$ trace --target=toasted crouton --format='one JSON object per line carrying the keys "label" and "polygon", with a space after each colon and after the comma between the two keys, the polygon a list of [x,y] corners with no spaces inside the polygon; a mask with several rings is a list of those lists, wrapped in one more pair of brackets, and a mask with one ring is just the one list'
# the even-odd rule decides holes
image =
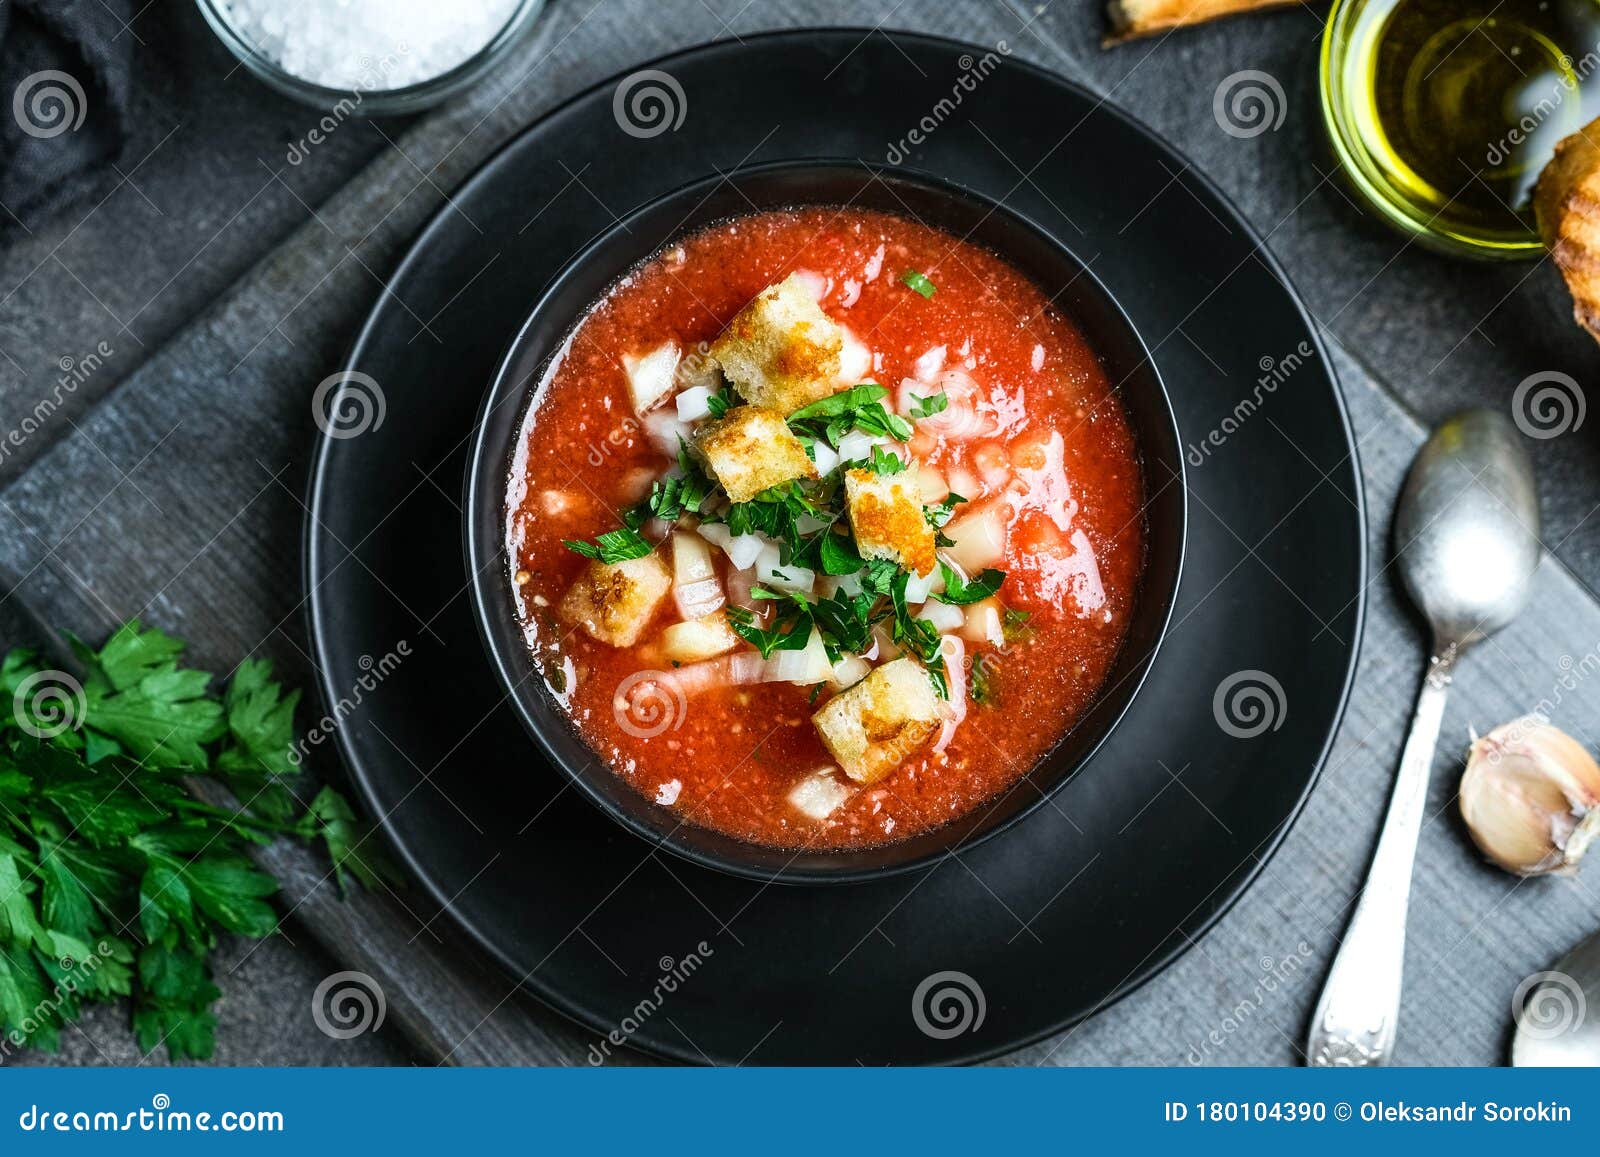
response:
{"label": "toasted crouton", "polygon": [[833,393],[841,372],[843,329],[823,312],[799,277],[793,276],[767,289],[745,306],[710,347],[710,353],[739,394],[748,402],[787,414]]}
{"label": "toasted crouton", "polygon": [[895,561],[917,575],[928,575],[936,567],[935,532],[924,515],[915,469],[892,475],[880,475],[866,469],[850,469],[845,472],[847,510],[857,546],[864,559],[882,558]]}
{"label": "toasted crouton", "polygon": [[933,734],[939,719],[939,702],[926,670],[909,658],[899,658],[876,668],[865,679],[833,698],[812,717],[824,744],[850,778],[866,785],[884,778]]}
{"label": "toasted crouton", "polygon": [[732,502],[746,502],[768,488],[799,478],[816,478],[817,472],[803,445],[789,429],[782,414],[774,410],[753,406],[741,406],[730,410],[719,420],[705,424],[695,436],[694,445],[714,479],[722,485]]}
{"label": "toasted crouton", "polygon": [[579,626],[597,640],[619,647],[628,647],[636,643],[670,590],[672,574],[657,553],[609,565],[592,559],[564,596],[558,608],[562,618]]}

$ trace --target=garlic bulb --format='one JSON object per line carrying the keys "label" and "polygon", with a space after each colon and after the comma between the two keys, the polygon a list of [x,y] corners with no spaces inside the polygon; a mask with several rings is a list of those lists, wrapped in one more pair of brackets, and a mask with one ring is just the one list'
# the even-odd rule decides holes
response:
{"label": "garlic bulb", "polygon": [[1578,863],[1591,839],[1600,831],[1600,767],[1581,744],[1536,714],[1504,724],[1473,742],[1460,788],[1460,810],[1475,843],[1492,862],[1522,877],[1569,871]]}

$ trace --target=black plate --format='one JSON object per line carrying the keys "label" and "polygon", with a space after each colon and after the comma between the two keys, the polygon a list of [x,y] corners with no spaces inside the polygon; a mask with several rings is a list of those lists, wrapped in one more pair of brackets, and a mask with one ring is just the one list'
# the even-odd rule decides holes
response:
{"label": "black plate", "polygon": [[[361,436],[324,439],[312,476],[305,558],[311,628],[325,698],[338,702],[404,641],[409,652],[346,718],[337,740],[359,788],[424,886],[531,992],[601,1034],[617,1028],[633,1045],[689,1061],[881,1063],[971,1060],[1003,1052],[1064,1028],[1139,984],[1180,952],[1234,901],[1278,843],[1311,787],[1345,703],[1363,616],[1364,511],[1347,419],[1320,342],[1270,253],[1222,196],[1165,144],[1101,100],[1045,71],[1007,59],[987,67],[983,49],[919,36],[840,30],[776,34],[708,46],[653,62],[687,103],[679,126],[647,139],[622,131],[616,82],[595,87],[531,127],[482,167],[423,232],[359,337],[350,362],[383,392],[386,418]],[[909,149],[908,163],[1000,199],[1083,253],[1152,347],[1189,450],[1190,537],[1173,625],[1140,696],[1110,740],[1052,802],[999,838],[919,875],[845,888],[769,887],[680,863],[624,832],[544,765],[497,688],[472,621],[461,554],[460,476],[477,406],[502,351],[542,289],[574,252],[643,201],[712,171],[796,156],[884,158]],[[980,1003],[984,1015],[961,1016],[957,989]],[[619,106],[660,77],[633,77]]]}

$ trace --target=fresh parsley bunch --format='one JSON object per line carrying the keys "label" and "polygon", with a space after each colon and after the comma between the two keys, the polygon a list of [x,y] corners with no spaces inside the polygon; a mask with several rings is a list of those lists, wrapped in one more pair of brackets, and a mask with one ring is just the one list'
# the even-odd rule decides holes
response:
{"label": "fresh parsley bunch", "polygon": [[[33,651],[13,649],[0,662],[0,691],[12,710],[0,714],[0,1045],[56,1048],[60,1030],[88,1004],[130,998],[135,1038],[147,1053],[164,1043],[172,1059],[212,1055],[218,991],[211,976],[209,956],[224,933],[261,939],[275,931],[280,919],[269,901],[279,885],[249,861],[247,849],[286,836],[324,844],[342,887],[353,877],[371,886],[388,870],[368,845],[347,802],[325,787],[303,808],[292,793],[294,717],[299,691],[285,693],[265,660],[241,663],[219,696],[208,673],[181,666],[182,642],[133,620],[117,631],[97,653],[74,640],[85,677],[45,669]],[[226,785],[242,803],[238,810],[214,807],[191,796],[184,781],[206,775]]]}

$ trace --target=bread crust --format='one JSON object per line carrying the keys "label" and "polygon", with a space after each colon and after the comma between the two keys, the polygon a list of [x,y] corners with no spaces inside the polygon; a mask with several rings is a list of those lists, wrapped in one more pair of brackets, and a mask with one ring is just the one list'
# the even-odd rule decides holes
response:
{"label": "bread crust", "polygon": [[1113,26],[1107,45],[1158,32],[1253,10],[1285,6],[1298,0],[1109,0],[1108,13]]}
{"label": "bread crust", "polygon": [[1600,341],[1600,120],[1596,120],[1558,143],[1553,156],[1541,174],[1534,190],[1533,205],[1538,231],[1572,294],[1575,321]]}

